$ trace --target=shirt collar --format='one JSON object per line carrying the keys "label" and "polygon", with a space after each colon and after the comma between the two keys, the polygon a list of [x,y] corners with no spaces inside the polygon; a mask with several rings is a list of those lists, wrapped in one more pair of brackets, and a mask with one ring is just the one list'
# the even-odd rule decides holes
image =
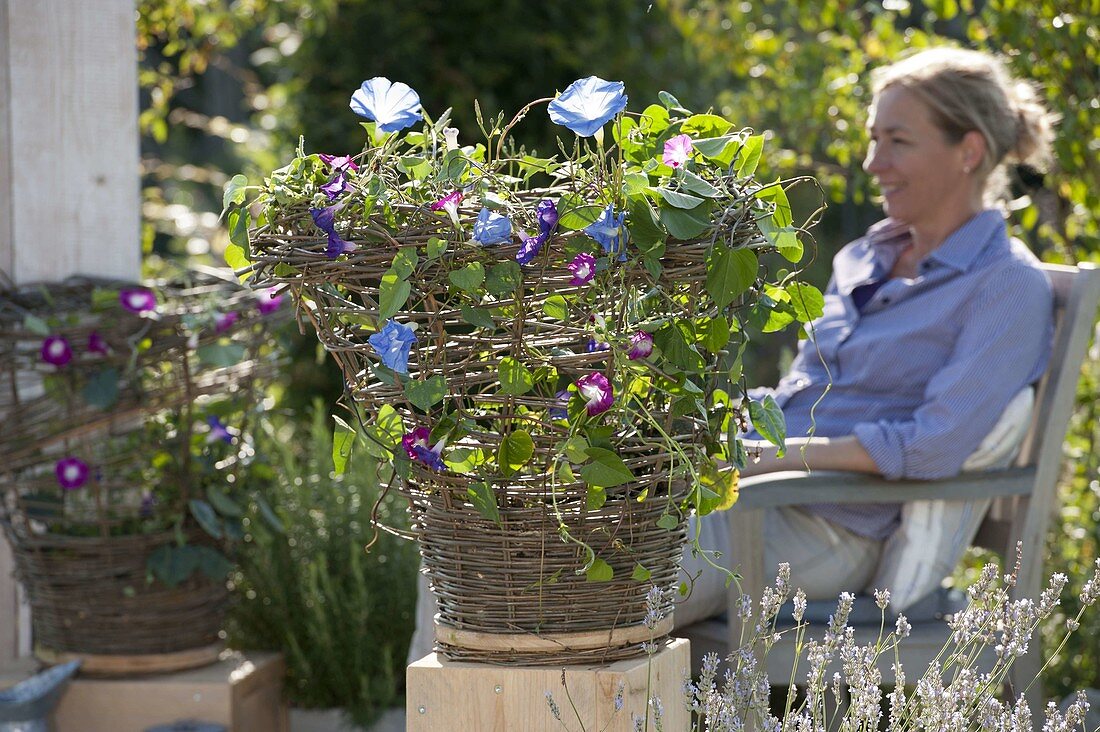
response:
{"label": "shirt collar", "polygon": [[930,253],[927,257],[961,272],[967,271],[981,251],[994,239],[1006,239],[1006,226],[1001,212],[991,209],[987,209],[978,213],[949,235],[942,244]]}
{"label": "shirt collar", "polygon": [[[834,276],[840,294],[849,295],[855,287],[884,277],[894,265],[900,250],[911,241],[908,226],[889,217],[871,226],[865,235],[855,245],[842,251],[835,261]],[[987,209],[978,213],[949,235],[939,247],[927,257],[961,272],[968,269],[982,250],[994,239],[1005,239],[1006,227],[1002,216],[997,210]]]}

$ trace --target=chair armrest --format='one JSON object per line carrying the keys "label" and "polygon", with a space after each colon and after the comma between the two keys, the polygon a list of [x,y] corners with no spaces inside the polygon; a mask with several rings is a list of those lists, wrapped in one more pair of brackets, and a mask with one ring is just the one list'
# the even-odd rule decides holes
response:
{"label": "chair armrest", "polygon": [[968,499],[1031,494],[1034,485],[1036,470],[1033,466],[978,473],[969,473],[949,478],[930,481],[904,480],[887,480],[878,475],[831,471],[770,473],[741,479],[739,498],[731,510],[748,511],[771,507],[820,503],[894,503],[917,500],[940,499]]}

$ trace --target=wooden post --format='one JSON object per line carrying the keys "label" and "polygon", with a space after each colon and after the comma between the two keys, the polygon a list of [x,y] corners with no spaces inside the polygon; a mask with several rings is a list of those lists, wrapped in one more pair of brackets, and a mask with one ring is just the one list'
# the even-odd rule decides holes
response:
{"label": "wooden post", "polygon": [[[140,273],[140,193],[136,47],[133,0],[0,0],[0,287],[61,280],[76,274],[136,280]],[[28,629],[16,619],[21,617],[7,543],[0,540],[0,661],[29,647]]]}
{"label": "wooden post", "polygon": [[[629,732],[635,729],[631,714],[644,718],[649,705],[648,732],[658,729],[650,699],[659,699],[663,709],[662,728],[666,730],[687,730],[692,718],[683,703],[682,682],[690,672],[690,653],[688,640],[672,638],[651,657],[644,656],[603,666],[501,666],[479,663],[448,661],[433,653],[406,667],[406,729],[410,732],[431,732],[439,730],[558,732],[564,728],[611,732]],[[550,691],[562,719],[555,719],[546,695]],[[623,689],[622,706],[617,710],[615,700],[621,683]],[[562,685],[563,675],[568,685],[568,697]]]}

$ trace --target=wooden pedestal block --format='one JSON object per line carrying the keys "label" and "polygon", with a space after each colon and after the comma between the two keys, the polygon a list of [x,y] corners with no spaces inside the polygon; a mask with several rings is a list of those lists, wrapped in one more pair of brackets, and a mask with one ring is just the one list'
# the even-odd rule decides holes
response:
{"label": "wooden pedestal block", "polygon": [[[515,667],[450,661],[431,654],[407,667],[407,732],[447,732],[458,730],[473,732],[561,732],[563,728],[579,732],[583,728],[590,731],[629,732],[633,729],[631,712],[644,717],[648,698],[659,697],[664,707],[663,730],[677,732],[690,728],[690,714],[683,706],[682,681],[690,671],[689,642],[683,639],[672,639],[651,658],[644,657],[602,666],[564,666],[569,694],[582,722],[574,714],[561,683],[563,667]],[[545,695],[549,690],[561,711],[562,723],[553,717]],[[620,682],[624,683],[624,703],[621,711],[615,711],[614,700]],[[650,712],[651,722],[647,732],[655,729]]]}
{"label": "wooden pedestal block", "polygon": [[[149,727],[185,720],[196,720],[224,725],[232,732],[287,732],[289,728],[287,710],[282,694],[285,665],[281,655],[270,653],[226,653],[218,662],[205,667],[175,673],[114,678],[78,677],[71,682],[54,716],[56,732],[141,732]],[[32,676],[34,666],[26,659],[20,677]],[[20,678],[5,679],[13,683]]]}

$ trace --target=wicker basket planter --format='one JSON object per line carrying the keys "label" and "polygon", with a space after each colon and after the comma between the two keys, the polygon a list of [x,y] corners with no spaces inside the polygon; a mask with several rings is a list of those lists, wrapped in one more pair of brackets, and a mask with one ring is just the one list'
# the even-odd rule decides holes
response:
{"label": "wicker basket planter", "polygon": [[[748,339],[747,313],[771,327],[812,317],[813,288],[791,292],[769,279],[759,253],[778,252],[794,262],[803,254],[782,183],[762,185],[753,180],[764,139],[711,114],[692,115],[667,95],[640,115],[627,115],[622,85],[590,77],[576,82],[551,103],[551,119],[577,133],[559,146],[563,158],[541,159],[511,147],[507,132],[539,103],[533,101],[510,121],[484,125],[485,142],[459,148],[460,131],[445,129],[445,119],[416,126],[422,117],[416,92],[381,77],[364,82],[351,107],[372,121],[363,153],[349,158],[304,153],[265,179],[256,198],[249,201],[240,175],[226,189],[227,217],[234,235],[226,258],[257,287],[276,287],[294,295],[301,327],[310,327],[340,365],[363,447],[392,467],[391,487],[408,497],[423,561],[439,604],[437,648],[452,659],[539,664],[619,659],[642,653],[642,640],[662,641],[671,611],[688,515],[726,508],[736,497],[736,474],[719,472],[716,457],[738,464],[746,455],[736,436],[751,421],[783,428],[777,404],[747,404],[738,362]],[[610,123],[616,144],[586,139]],[[376,105],[404,104],[398,114]]]}
{"label": "wicker basket planter", "polygon": [[228,600],[227,586],[197,573],[173,588],[149,578],[147,559],[156,549],[177,540],[172,533],[144,536],[122,536],[105,538],[31,534],[6,522],[5,529],[13,550],[17,578],[23,583],[32,610],[35,644],[56,653],[111,655],[142,655],[167,654],[217,644]]}

